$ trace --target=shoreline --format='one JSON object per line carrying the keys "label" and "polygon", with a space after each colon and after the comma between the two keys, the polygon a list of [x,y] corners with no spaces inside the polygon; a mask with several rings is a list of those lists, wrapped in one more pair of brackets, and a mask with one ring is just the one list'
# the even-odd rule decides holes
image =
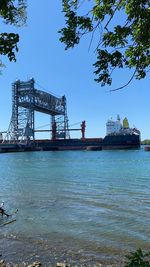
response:
{"label": "shoreline", "polygon": [[78,261],[74,262],[70,262],[64,261],[60,262],[60,261],[55,263],[47,262],[49,263],[44,263],[40,260],[36,260],[29,262],[20,261],[16,263],[9,261],[7,261],[3,259],[1,259],[0,262],[0,267],[41,267],[39,266],[48,267],[124,267],[125,265],[125,261],[119,262],[111,262],[111,261],[108,263],[101,261],[95,261],[88,263],[86,261],[82,260],[82,262]]}
{"label": "shoreline", "polygon": [[[1,246],[0,253],[1,254],[0,261],[0,267],[38,267],[42,266],[47,267],[124,267],[126,259],[125,255],[130,254],[122,251],[116,250],[116,251],[108,249],[108,252],[105,247],[101,248],[99,246],[97,253],[94,254],[92,251],[85,251],[81,249],[77,251],[72,249],[66,248],[64,243],[60,247],[42,246],[42,244],[35,245],[30,243],[17,241],[14,242],[9,239],[5,239],[0,241],[0,248]],[[3,243],[3,248],[1,247]]]}
{"label": "shoreline", "polygon": [[56,263],[56,265],[50,265],[52,264],[44,265],[39,261],[36,261],[32,263],[27,264],[25,263],[21,263],[17,264],[5,262],[4,260],[0,260],[0,267],[38,267],[42,266],[45,267],[43,266],[52,267],[74,267],[72,266],[79,267],[86,267],[84,266],[91,267],[116,267],[125,266],[123,265],[110,264],[108,265],[99,263],[97,264],[92,265],[80,264],[73,265],[65,263],[61,262],[63,263]]}

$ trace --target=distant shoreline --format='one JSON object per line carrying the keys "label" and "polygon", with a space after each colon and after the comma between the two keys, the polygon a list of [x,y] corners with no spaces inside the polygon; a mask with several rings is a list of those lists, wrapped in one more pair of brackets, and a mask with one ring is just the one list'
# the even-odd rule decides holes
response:
{"label": "distant shoreline", "polygon": [[141,145],[150,145],[150,139],[146,139],[142,141],[141,140]]}

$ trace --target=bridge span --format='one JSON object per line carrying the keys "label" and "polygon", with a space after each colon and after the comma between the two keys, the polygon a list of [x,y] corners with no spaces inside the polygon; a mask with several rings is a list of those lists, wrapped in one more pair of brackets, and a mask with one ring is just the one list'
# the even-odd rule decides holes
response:
{"label": "bridge span", "polygon": [[67,104],[65,95],[59,98],[49,93],[39,90],[35,88],[35,82],[33,78],[27,81],[22,81],[18,80],[12,84],[12,114],[8,130],[5,137],[4,141],[9,142],[7,141],[14,142],[21,142],[35,139],[35,111],[47,114],[51,116],[50,130],[52,134],[51,138],[54,140],[55,138],[65,139],[69,138],[68,122],[67,111]]}

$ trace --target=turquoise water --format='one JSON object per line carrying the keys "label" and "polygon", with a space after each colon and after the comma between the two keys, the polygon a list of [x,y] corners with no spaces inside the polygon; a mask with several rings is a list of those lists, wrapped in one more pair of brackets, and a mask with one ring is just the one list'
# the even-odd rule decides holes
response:
{"label": "turquoise water", "polygon": [[4,200],[7,211],[12,212],[18,208],[18,213],[12,217],[16,218],[16,222],[2,227],[2,224],[9,219],[0,220],[0,249],[5,258],[13,260],[17,257],[21,260],[26,260],[38,257],[43,257],[45,262],[61,259],[70,259],[75,261],[76,257],[82,261],[84,258],[94,260],[103,259],[114,258],[121,253],[141,247],[145,250],[150,249],[150,153],[140,149],[141,150],[121,151],[74,151],[32,152],[0,154],[0,201]]}

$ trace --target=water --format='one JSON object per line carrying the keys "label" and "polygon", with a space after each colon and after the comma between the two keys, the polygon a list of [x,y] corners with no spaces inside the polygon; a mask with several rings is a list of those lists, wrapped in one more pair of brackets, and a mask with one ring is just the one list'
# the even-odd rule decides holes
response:
{"label": "water", "polygon": [[40,257],[45,263],[58,261],[62,260],[87,262],[91,261],[115,259],[121,254],[127,251],[134,250],[140,247],[145,250],[150,250],[150,153],[140,149],[141,150],[121,151],[73,151],[33,152],[0,154],[0,183],[1,187],[0,192],[0,201],[4,200],[6,209],[12,212],[18,207],[18,213],[12,217],[18,219],[13,223],[2,227],[3,223],[8,221],[8,219],[0,220],[0,250],[6,259],[15,261],[20,260],[29,260]]}

